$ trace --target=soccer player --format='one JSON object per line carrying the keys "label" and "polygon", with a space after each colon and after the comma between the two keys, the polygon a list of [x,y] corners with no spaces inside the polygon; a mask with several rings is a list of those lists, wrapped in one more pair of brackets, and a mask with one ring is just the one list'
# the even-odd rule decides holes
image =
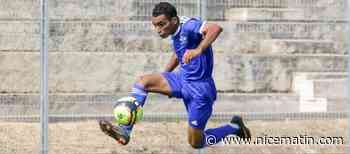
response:
{"label": "soccer player", "polygon": [[[141,76],[133,86],[132,91],[130,95],[133,97],[143,106],[146,100],[148,92],[160,93],[169,96],[183,99],[184,104],[186,108],[188,116],[188,143],[194,148],[202,148],[218,142],[223,138],[229,135],[234,134],[242,138],[250,139],[251,137],[249,129],[244,124],[240,116],[233,116],[231,122],[218,128],[205,129],[208,120],[212,114],[213,106],[217,93],[214,81],[212,77],[213,65],[213,52],[211,44],[213,43],[222,31],[222,29],[219,25],[211,23],[207,23],[196,18],[186,17],[178,17],[176,9],[172,4],[165,2],[161,2],[156,4],[153,10],[151,19],[156,31],[162,39],[170,36],[174,51],[172,56],[163,73],[157,74],[152,74]],[[115,139],[120,143],[125,145],[129,142],[130,136],[133,126],[118,125],[114,125],[107,121],[100,121],[100,126],[103,132]],[[208,137],[215,137],[215,142],[211,138],[211,143],[207,142]],[[179,70],[175,72],[172,71],[180,64]]]}

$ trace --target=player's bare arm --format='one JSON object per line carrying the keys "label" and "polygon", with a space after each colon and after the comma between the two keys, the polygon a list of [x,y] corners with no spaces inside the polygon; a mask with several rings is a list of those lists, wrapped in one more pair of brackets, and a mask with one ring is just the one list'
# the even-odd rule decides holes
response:
{"label": "player's bare arm", "polygon": [[168,64],[166,65],[165,72],[171,72],[177,67],[179,63],[177,57],[175,53],[174,52]]}
{"label": "player's bare arm", "polygon": [[186,64],[188,64],[191,59],[203,53],[205,50],[207,48],[213,43],[223,30],[219,25],[212,23],[206,23],[204,26],[202,31],[203,35],[203,39],[196,49],[191,49],[187,50],[183,57],[183,62]]}

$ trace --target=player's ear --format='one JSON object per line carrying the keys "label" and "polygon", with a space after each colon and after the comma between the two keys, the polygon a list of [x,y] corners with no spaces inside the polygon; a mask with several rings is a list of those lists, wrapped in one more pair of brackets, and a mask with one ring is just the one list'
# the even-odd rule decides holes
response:
{"label": "player's ear", "polygon": [[177,17],[173,17],[172,16],[171,21],[173,24],[177,24],[179,22]]}

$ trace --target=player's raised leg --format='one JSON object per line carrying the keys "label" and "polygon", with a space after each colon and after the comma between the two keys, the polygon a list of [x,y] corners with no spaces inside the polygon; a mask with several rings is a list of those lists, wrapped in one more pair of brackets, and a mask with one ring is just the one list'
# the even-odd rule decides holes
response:
{"label": "player's raised leg", "polygon": [[[130,96],[134,97],[139,104],[136,105],[143,107],[144,103],[145,104],[148,93],[149,92],[159,93],[162,94],[170,96],[171,95],[171,91],[169,86],[165,78],[160,74],[150,74],[148,75],[140,76],[137,81],[133,86],[131,91]],[[121,125],[121,127],[122,127],[128,131],[128,134],[130,134],[132,130],[133,126],[134,125]]]}
{"label": "player's raised leg", "polygon": [[[170,96],[171,95],[171,91],[167,81],[162,74],[151,74],[149,75],[141,76],[133,86],[130,95],[132,98],[136,99],[136,105],[142,107],[145,103],[148,93],[149,92],[153,92],[162,94]],[[123,124],[113,125],[112,123],[105,120],[101,120],[99,123],[101,129],[104,133],[113,138],[117,141],[123,145],[124,145],[128,144],[132,130],[134,124],[124,125]]]}

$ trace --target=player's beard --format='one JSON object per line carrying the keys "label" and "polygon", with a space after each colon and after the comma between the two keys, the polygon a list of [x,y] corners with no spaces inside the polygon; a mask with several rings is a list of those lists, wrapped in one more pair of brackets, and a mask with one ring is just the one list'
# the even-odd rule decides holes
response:
{"label": "player's beard", "polygon": [[159,36],[163,39],[167,38],[169,35],[165,34],[159,34]]}

